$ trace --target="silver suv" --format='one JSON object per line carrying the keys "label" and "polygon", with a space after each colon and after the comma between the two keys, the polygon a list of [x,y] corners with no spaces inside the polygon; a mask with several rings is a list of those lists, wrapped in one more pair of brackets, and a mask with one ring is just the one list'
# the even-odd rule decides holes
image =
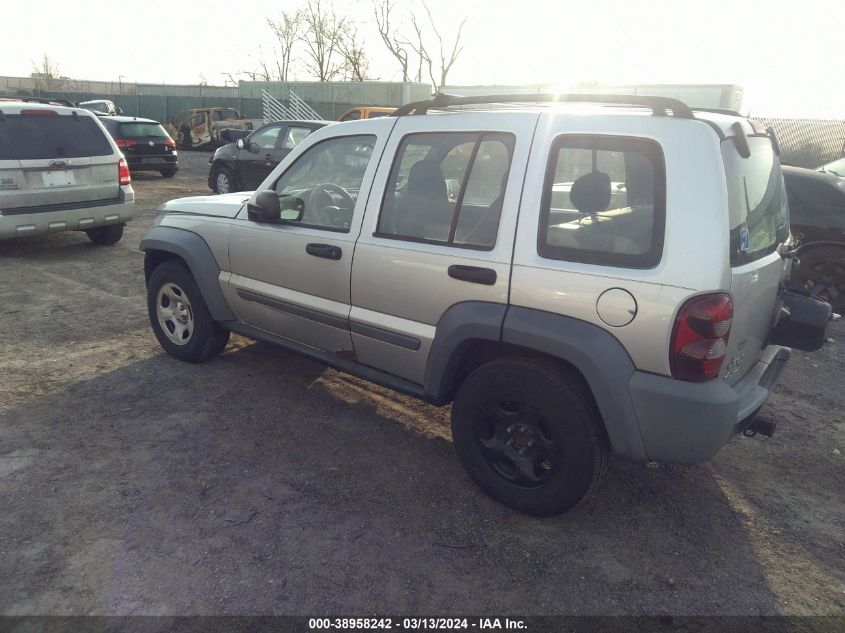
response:
{"label": "silver suv", "polygon": [[[551,515],[574,507],[600,480],[611,452],[628,458],[691,464],[710,459],[733,435],[751,428],[791,352],[771,342],[776,321],[788,315],[779,287],[790,269],[788,208],[777,153],[766,131],[738,116],[692,111],[680,101],[658,98],[584,95],[529,98],[599,103],[467,108],[520,97],[442,98],[401,107],[395,116],[340,124],[317,130],[287,156],[255,192],[168,201],[144,241],[149,317],[158,340],[169,354],[194,363],[223,351],[231,332],[281,345],[361,377],[439,405],[451,403],[454,447],[472,478],[497,500],[531,514]],[[824,305],[814,335],[822,337],[830,309]]]}
{"label": "silver suv", "polygon": [[134,193],[126,160],[95,114],[87,110],[59,105],[0,100],[0,239],[26,237],[60,231],[81,230],[96,244],[114,244],[122,238],[124,224],[134,215]]}

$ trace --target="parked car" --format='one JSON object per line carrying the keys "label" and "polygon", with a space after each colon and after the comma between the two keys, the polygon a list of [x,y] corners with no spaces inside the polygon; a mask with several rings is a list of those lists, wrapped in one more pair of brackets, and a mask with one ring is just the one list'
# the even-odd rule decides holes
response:
{"label": "parked car", "polygon": [[817,168],[817,171],[826,172],[841,177],[845,177],[845,155],[843,157]]}
{"label": "parked car", "polygon": [[254,190],[291,150],[315,130],[327,125],[327,121],[276,121],[268,124],[250,133],[246,137],[218,148],[209,160],[209,168],[208,186],[216,193],[229,193],[244,190]]}
{"label": "parked car", "polygon": [[122,114],[122,109],[118,107],[110,100],[91,100],[91,101],[78,102],[77,107],[82,108],[103,116],[113,116]]}
{"label": "parked car", "polygon": [[0,106],[0,239],[23,237],[70,230],[83,230],[93,242],[99,244],[114,244],[122,238],[124,223],[134,216],[134,197],[128,165],[119,148],[93,113],[80,108],[35,103],[3,102]]}
{"label": "parked car", "polygon": [[[156,224],[143,239],[148,311],[153,332],[166,352],[188,362],[204,361],[225,349],[230,331],[279,345],[374,382],[451,409],[454,447],[466,470],[482,489],[503,503],[532,514],[551,515],[573,507],[598,485],[611,453],[634,459],[691,464],[710,459],[734,434],[772,433],[772,423],[757,417],[791,353],[782,343],[792,327],[793,344],[811,350],[822,345],[831,307],[814,299],[780,291],[791,267],[788,206],[777,156],[766,132],[742,117],[693,111],[673,98],[603,95],[514,95],[480,98],[443,97],[402,107],[391,117],[319,128],[282,160],[254,193],[179,199],[164,204]],[[484,109],[485,102],[542,100],[580,103]],[[457,199],[449,200],[447,179],[461,183]],[[255,396],[270,383],[255,382]],[[616,107],[583,106],[589,100]],[[450,112],[452,105],[477,107]],[[446,112],[425,117],[432,107]]]}
{"label": "parked car", "polygon": [[99,118],[126,157],[130,171],[156,171],[166,178],[174,176],[178,169],[178,154],[174,141],[164,129],[160,123],[154,120],[134,117],[104,117]]}
{"label": "parked car", "polygon": [[834,311],[841,314],[845,313],[845,179],[833,174],[836,164],[832,163],[834,167],[823,172],[795,167],[782,167],[789,199],[792,233],[796,240],[800,264],[792,275],[792,286],[830,303]]}
{"label": "parked car", "polygon": [[251,130],[263,124],[263,120],[253,120],[242,117],[239,111],[233,108],[217,107],[187,109],[176,116],[172,117],[165,127],[166,131],[177,141],[179,147],[186,148],[197,148],[207,146],[218,146],[224,142],[221,132],[228,129],[238,129]]}
{"label": "parked car", "polygon": [[342,122],[388,116],[397,110],[395,107],[357,107],[349,110],[340,116],[338,120]]}

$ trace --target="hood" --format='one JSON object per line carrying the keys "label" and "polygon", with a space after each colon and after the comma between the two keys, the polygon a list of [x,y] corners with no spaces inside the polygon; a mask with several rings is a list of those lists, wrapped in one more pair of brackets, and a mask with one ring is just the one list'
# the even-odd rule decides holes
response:
{"label": "hood", "polygon": [[238,192],[220,195],[185,197],[172,200],[165,203],[158,208],[158,212],[192,214],[199,215],[234,218],[247,200],[251,197],[253,192]]}

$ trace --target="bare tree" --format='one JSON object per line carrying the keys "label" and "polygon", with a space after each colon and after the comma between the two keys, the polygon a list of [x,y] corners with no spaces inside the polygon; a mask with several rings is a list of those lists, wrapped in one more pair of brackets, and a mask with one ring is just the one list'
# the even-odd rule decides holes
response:
{"label": "bare tree", "polygon": [[328,81],[334,78],[341,70],[341,66],[338,60],[342,40],[345,32],[346,18],[336,14],[333,8],[325,8],[322,4],[322,0],[309,0],[303,12],[303,20],[304,30],[301,40],[305,46],[306,58],[304,62],[309,71],[315,75],[320,82]]}
{"label": "bare tree", "polygon": [[289,81],[294,46],[299,41],[303,27],[304,17],[302,11],[298,10],[292,13],[282,12],[281,17],[277,22],[268,17],[267,22],[277,39],[278,43],[278,48],[274,50],[276,54],[276,74],[279,81]]}
{"label": "bare tree", "polygon": [[396,34],[392,27],[391,22],[392,0],[377,0],[374,4],[374,9],[377,26],[383,42],[400,66],[404,83],[409,81],[409,53],[408,48],[409,44]]}
{"label": "bare tree", "polygon": [[368,79],[369,61],[365,49],[365,44],[359,37],[357,27],[350,24],[345,28],[343,36],[339,43],[339,50],[343,59],[343,71],[346,79],[352,81],[364,81]]}
{"label": "bare tree", "polygon": [[417,44],[413,46],[420,58],[420,63],[427,66],[432,83],[437,91],[441,90],[446,84],[447,76],[463,50],[461,43],[462,32],[466,22],[466,17],[461,21],[453,43],[450,48],[437,26],[425,0],[420,0],[428,18],[429,25],[437,41],[438,60],[433,59],[424,43],[423,30],[416,17],[412,15],[412,23],[417,36]]}
{"label": "bare tree", "polygon": [[55,62],[45,53],[39,63],[32,62],[33,71],[30,76],[35,80],[36,88],[40,90],[53,91],[57,88],[61,79],[58,64]]}

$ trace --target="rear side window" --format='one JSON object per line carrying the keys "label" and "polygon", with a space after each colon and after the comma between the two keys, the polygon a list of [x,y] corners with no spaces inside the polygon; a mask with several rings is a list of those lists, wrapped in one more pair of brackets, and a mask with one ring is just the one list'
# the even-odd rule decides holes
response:
{"label": "rear side window", "polygon": [[591,135],[566,135],[557,138],[552,147],[547,168],[538,239],[538,251],[542,257],[577,262],[635,268],[651,268],[659,263],[662,252],[665,217],[665,165],[660,145],[650,139]]}
{"label": "rear side window", "polygon": [[6,115],[0,122],[0,160],[23,160],[107,156],[112,154],[113,150],[103,131],[90,116],[80,116],[60,115],[56,116]]}
{"label": "rear side window", "polygon": [[140,123],[134,122],[132,123],[122,123],[119,127],[119,134],[121,138],[153,137],[162,138],[169,136],[161,125],[157,123]]}
{"label": "rear side window", "polygon": [[722,151],[726,172],[729,208],[731,266],[737,266],[755,261],[775,251],[778,244],[787,239],[789,223],[788,200],[779,163],[768,137],[748,137],[750,157],[741,158],[730,140],[723,142]]}
{"label": "rear side window", "polygon": [[514,135],[499,133],[429,133],[408,135],[402,141],[393,164],[382,206],[377,232],[380,236],[484,250],[492,249],[495,244],[514,143]]}

